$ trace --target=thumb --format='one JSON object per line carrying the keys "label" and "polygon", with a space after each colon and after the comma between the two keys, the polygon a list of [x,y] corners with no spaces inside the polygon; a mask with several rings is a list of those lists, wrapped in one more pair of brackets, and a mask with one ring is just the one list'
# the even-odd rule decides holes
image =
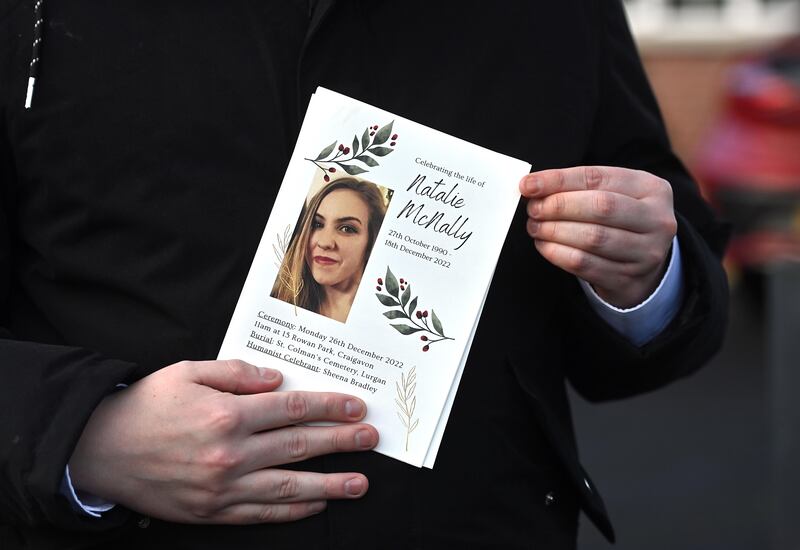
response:
{"label": "thumb", "polygon": [[191,370],[190,375],[193,381],[220,391],[235,394],[253,394],[273,391],[280,386],[283,380],[280,372],[274,369],[260,368],[240,360],[217,360],[213,361],[205,361],[189,362]]}

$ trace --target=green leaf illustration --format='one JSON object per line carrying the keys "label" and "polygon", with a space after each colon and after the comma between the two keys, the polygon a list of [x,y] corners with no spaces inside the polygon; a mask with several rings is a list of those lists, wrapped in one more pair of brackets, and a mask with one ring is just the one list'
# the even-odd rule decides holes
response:
{"label": "green leaf illustration", "polygon": [[376,295],[379,300],[383,305],[391,307],[394,306],[399,306],[400,304],[396,299],[386,295],[376,293]]}
{"label": "green leaf illustration", "polygon": [[352,153],[354,157],[358,152],[359,148],[359,142],[357,136],[354,135],[352,146]]}
{"label": "green leaf illustration", "polygon": [[410,285],[408,285],[403,293],[401,299],[402,306],[404,307],[408,304],[410,297],[411,292],[410,289]]}
{"label": "green leaf illustration", "polygon": [[436,331],[442,336],[445,336],[443,330],[442,325],[434,310],[432,308],[431,310],[431,314],[433,326]]}
{"label": "green leaf illustration", "polygon": [[356,157],[355,160],[358,160],[371,167],[375,167],[379,165],[379,163],[371,157],[367,155],[363,154],[361,155]]}
{"label": "green leaf illustration", "polygon": [[370,140],[369,139],[369,128],[366,128],[363,133],[362,136],[361,140],[362,146],[362,150],[366,151],[369,145]]}
{"label": "green leaf illustration", "polygon": [[385,280],[387,292],[395,298],[399,300],[399,286],[398,282],[396,278],[387,265],[386,282]]}
{"label": "green leaf illustration", "polygon": [[408,312],[409,316],[413,315],[413,314],[416,309],[418,297],[415,297],[411,302],[409,307],[409,311]]}
{"label": "green leaf illustration", "polygon": [[388,124],[382,127],[376,134],[374,138],[373,144],[378,145],[383,143],[387,141],[392,131],[393,121]]}
{"label": "green leaf illustration", "polygon": [[368,171],[355,165],[348,165],[341,163],[337,162],[337,164],[350,175],[355,175],[362,174]]}
{"label": "green leaf illustration", "polygon": [[395,310],[386,311],[383,315],[389,319],[408,318],[406,314],[401,311]]}
{"label": "green leaf illustration", "polygon": [[414,334],[414,333],[422,331],[423,329],[412,327],[405,325],[390,325],[400,332],[401,334],[406,335]]}
{"label": "green leaf illustration", "polygon": [[385,156],[392,152],[394,150],[393,149],[386,147],[374,147],[370,148],[369,152],[375,155],[380,157]]}
{"label": "green leaf illustration", "polygon": [[315,160],[320,160],[328,156],[334,149],[338,142],[334,141],[333,143],[323,149]]}

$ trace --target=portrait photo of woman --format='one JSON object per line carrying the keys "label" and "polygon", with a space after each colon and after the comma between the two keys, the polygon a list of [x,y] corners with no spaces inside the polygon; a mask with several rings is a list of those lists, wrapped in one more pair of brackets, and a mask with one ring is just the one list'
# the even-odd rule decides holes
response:
{"label": "portrait photo of woman", "polygon": [[386,211],[392,192],[371,182],[345,177],[327,183],[307,200],[291,240],[281,262],[271,296],[293,305],[342,322],[346,321]]}

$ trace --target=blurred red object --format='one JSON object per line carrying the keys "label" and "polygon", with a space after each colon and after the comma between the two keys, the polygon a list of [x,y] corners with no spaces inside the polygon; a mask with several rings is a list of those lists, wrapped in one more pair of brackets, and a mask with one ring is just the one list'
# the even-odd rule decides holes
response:
{"label": "blurred red object", "polygon": [[734,233],[729,250],[729,259],[744,267],[756,267],[775,261],[787,259],[800,260],[800,36],[759,57],[739,64],[733,71],[728,85],[724,114],[712,129],[700,152],[695,169],[704,183],[707,194],[723,216],[733,224]]}

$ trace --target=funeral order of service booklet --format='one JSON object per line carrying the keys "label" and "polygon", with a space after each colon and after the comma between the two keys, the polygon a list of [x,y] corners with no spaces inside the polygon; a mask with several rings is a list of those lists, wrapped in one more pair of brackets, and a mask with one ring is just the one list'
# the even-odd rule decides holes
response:
{"label": "funeral order of service booklet", "polygon": [[419,467],[433,465],[504,239],[519,200],[518,180],[530,171],[530,165],[483,148],[320,87],[310,102],[294,151],[218,356],[282,370],[285,379],[281,390],[333,391],[356,395],[368,404],[366,420],[380,432],[379,452]]}

